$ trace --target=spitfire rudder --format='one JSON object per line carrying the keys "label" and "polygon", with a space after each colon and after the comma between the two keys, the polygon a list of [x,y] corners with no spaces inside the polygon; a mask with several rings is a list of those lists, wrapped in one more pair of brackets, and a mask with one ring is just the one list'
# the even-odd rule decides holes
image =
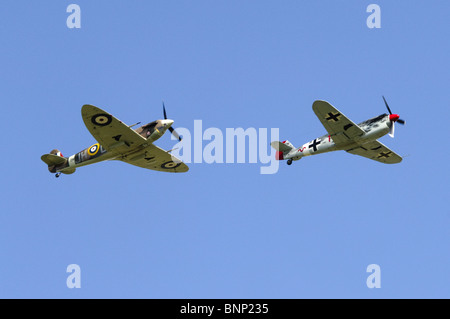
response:
{"label": "spitfire rudder", "polygon": [[65,167],[68,166],[68,159],[63,156],[61,152],[57,149],[53,149],[49,154],[45,154],[41,156],[41,160],[47,164],[48,165],[48,169],[51,173],[55,173],[57,170]]}

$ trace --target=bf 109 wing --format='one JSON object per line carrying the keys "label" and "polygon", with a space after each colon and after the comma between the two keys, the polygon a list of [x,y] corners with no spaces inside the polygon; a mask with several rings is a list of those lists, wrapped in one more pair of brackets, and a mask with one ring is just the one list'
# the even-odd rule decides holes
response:
{"label": "bf 109 wing", "polygon": [[121,158],[116,158],[122,161],[136,166],[153,170],[160,171],[178,173],[183,172],[187,172],[189,169],[187,165],[177,158],[164,150],[152,144],[143,149],[143,150]]}
{"label": "bf 109 wing", "polygon": [[402,161],[402,157],[397,154],[384,145],[378,141],[374,141],[362,145],[356,148],[346,151],[355,155],[359,155],[376,161],[388,164],[393,164],[398,163]]}
{"label": "bf 109 wing", "polygon": [[107,151],[120,154],[130,151],[139,146],[146,143],[147,140],[125,124],[110,114],[99,108],[91,105],[84,105],[82,108],[82,118],[88,130],[94,137]]}
{"label": "bf 109 wing", "polygon": [[333,140],[335,144],[339,147],[340,145],[347,144],[352,141],[365,134],[365,132],[353,122],[349,119],[343,114],[326,101],[317,100],[313,104],[313,110]]}

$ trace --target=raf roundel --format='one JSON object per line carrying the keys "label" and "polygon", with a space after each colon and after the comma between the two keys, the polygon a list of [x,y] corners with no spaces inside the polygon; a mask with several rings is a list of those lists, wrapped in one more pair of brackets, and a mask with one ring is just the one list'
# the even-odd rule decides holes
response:
{"label": "raf roundel", "polygon": [[105,126],[111,123],[112,121],[112,116],[108,114],[97,114],[93,116],[92,116],[91,120],[94,125]]}
{"label": "raf roundel", "polygon": [[166,169],[172,169],[176,168],[182,164],[180,163],[176,163],[172,161],[170,161],[163,163],[161,166],[161,168]]}
{"label": "raf roundel", "polygon": [[93,145],[88,149],[88,155],[92,156],[96,155],[99,149],[99,145],[98,143]]}

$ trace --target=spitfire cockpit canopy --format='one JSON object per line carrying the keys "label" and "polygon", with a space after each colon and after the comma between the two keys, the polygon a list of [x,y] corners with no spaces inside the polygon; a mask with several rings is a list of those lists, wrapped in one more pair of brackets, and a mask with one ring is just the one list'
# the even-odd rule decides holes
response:
{"label": "spitfire cockpit canopy", "polygon": [[141,128],[136,129],[136,132],[145,138],[147,138],[151,136],[156,130],[157,132],[157,128],[162,126],[160,122],[160,120],[156,120],[140,127]]}

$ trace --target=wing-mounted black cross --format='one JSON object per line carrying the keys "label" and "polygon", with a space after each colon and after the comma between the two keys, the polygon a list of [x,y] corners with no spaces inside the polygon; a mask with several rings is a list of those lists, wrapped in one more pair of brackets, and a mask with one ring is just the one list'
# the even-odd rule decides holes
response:
{"label": "wing-mounted black cross", "polygon": [[385,157],[386,158],[390,157],[392,153],[391,151],[387,152],[381,152],[378,157],[379,158]]}
{"label": "wing-mounted black cross", "polygon": [[330,112],[327,114],[328,116],[329,117],[325,118],[327,121],[334,120],[334,122],[340,121],[339,120],[339,116],[341,116],[341,114],[339,113],[333,114],[335,113]]}

